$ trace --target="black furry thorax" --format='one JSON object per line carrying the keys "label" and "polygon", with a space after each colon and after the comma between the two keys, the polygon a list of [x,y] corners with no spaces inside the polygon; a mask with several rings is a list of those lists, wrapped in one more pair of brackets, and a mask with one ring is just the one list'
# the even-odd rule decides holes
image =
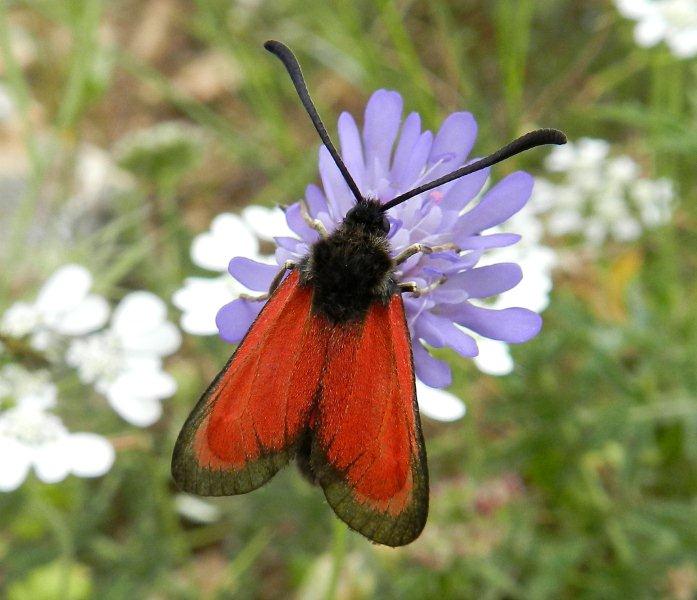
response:
{"label": "black furry thorax", "polygon": [[365,199],[349,211],[339,228],[326,237],[313,244],[309,253],[300,263],[300,283],[313,288],[313,311],[322,315],[335,324],[361,320],[374,302],[387,304],[396,290],[396,283],[393,277],[394,264],[390,256],[390,247],[387,238],[389,226],[378,200]]}

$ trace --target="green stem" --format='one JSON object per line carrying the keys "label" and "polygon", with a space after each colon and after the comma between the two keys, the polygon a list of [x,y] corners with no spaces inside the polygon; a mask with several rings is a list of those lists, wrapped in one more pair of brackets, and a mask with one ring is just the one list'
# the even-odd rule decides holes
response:
{"label": "green stem", "polygon": [[332,555],[333,559],[332,564],[332,571],[327,589],[326,600],[334,600],[337,594],[339,581],[345,559],[346,551],[347,526],[341,521],[335,518],[334,523],[333,532]]}
{"label": "green stem", "polygon": [[81,112],[84,108],[86,89],[90,74],[94,67],[92,63],[98,53],[96,35],[99,25],[102,7],[100,0],[92,0],[81,5],[81,11],[73,26],[74,46],[72,54],[70,70],[56,120],[58,128],[66,133],[76,122]]}
{"label": "green stem", "polygon": [[30,502],[33,507],[33,512],[43,517],[51,530],[60,549],[61,554],[60,559],[63,567],[60,582],[61,597],[65,598],[69,597],[71,580],[70,576],[71,570],[75,555],[75,547],[72,533],[64,514],[54,506],[47,499],[42,496],[42,489],[38,488],[33,488]]}

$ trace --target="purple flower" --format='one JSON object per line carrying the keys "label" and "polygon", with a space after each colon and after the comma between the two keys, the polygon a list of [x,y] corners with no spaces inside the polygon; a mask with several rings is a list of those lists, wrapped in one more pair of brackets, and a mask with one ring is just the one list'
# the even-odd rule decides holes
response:
{"label": "purple flower", "polygon": [[[391,225],[389,236],[393,256],[417,242],[430,246],[454,243],[462,252],[448,251],[435,254],[416,254],[401,265],[397,274],[399,280],[413,282],[423,287],[445,280],[428,294],[419,297],[403,294],[408,324],[412,338],[416,376],[430,387],[447,387],[451,382],[450,366],[430,355],[428,347],[449,347],[464,357],[475,357],[478,352],[477,344],[468,331],[493,339],[513,343],[522,343],[534,337],[542,327],[539,314],[523,308],[491,309],[482,307],[478,300],[498,295],[516,286],[522,278],[521,268],[512,262],[476,267],[486,249],[514,245],[521,237],[510,233],[485,233],[513,216],[526,204],[532,192],[533,178],[525,172],[516,172],[506,177],[491,188],[476,202],[489,176],[487,168],[410,199],[387,212]],[[403,100],[397,92],[378,89],[367,103],[362,133],[349,113],[342,113],[338,125],[341,153],[347,167],[364,196],[378,198],[385,203],[400,194],[448,173],[473,160],[467,159],[477,136],[477,125],[470,112],[453,113],[444,121],[437,134],[422,130],[420,116],[414,112],[402,121]],[[312,216],[321,221],[329,232],[335,230],[356,200],[323,145],[319,153],[319,167],[323,187],[308,185],[305,197]],[[318,238],[318,233],[305,224],[297,202],[286,210],[287,224],[298,237],[277,237],[276,261],[280,266],[287,260],[299,261]],[[222,307],[216,317],[221,338],[232,343],[239,342],[263,306],[263,302],[238,299]],[[228,272],[249,289],[266,292],[278,270],[277,266],[239,257],[231,260]]]}

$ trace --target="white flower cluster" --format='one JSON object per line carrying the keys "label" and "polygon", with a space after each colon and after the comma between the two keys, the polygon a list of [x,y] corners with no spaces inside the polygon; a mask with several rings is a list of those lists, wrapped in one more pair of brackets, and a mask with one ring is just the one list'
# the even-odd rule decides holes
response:
{"label": "white flower cluster", "polygon": [[51,362],[64,362],[77,369],[81,382],[94,385],[95,389],[106,396],[113,409],[129,423],[139,426],[149,426],[161,415],[160,401],[174,394],[176,387],[174,379],[162,369],[162,358],[176,351],[181,341],[179,330],[166,318],[166,306],[160,298],[148,292],[133,292],[125,296],[114,310],[109,324],[110,307],[106,299],[91,292],[92,278],[89,272],[81,265],[67,265],[58,269],[44,284],[33,302],[18,302],[9,307],[0,318],[0,334],[8,338],[25,339],[33,349],[44,354]]}
{"label": "white flower cluster", "polygon": [[[272,242],[275,237],[294,236],[287,224],[282,210],[278,208],[273,209],[252,205],[242,211],[241,217],[230,213],[223,213],[213,219],[210,229],[194,238],[191,248],[191,262],[203,269],[224,274],[214,277],[190,277],[185,280],[184,286],[175,292],[172,301],[183,312],[180,325],[185,332],[195,335],[214,335],[218,333],[215,317],[221,307],[249,290],[227,275],[227,267],[232,257],[241,256],[263,262],[274,263],[273,258],[260,253],[260,242]],[[431,388],[417,381],[417,394],[422,414],[440,421],[454,421],[463,417],[466,411],[464,403],[454,395],[445,391]]]}
{"label": "white flower cluster", "polygon": [[679,58],[691,58],[697,56],[697,2],[693,0],[615,0],[615,4],[618,10],[624,17],[637,21],[634,33],[636,43],[643,47],[653,47],[661,41],[665,41],[673,55]]}
{"label": "white flower cluster", "polygon": [[667,223],[671,218],[673,210],[674,192],[672,183],[666,179],[653,180],[641,177],[639,164],[626,155],[610,156],[610,144],[603,140],[586,138],[555,148],[547,157],[546,166],[549,171],[558,175],[558,183],[538,177],[531,208],[543,217],[547,233],[552,236],[576,236],[582,239],[588,248],[599,248],[605,241],[628,242],[637,239],[643,231]]}
{"label": "white flower cluster", "polygon": [[62,338],[85,335],[104,326],[109,318],[109,306],[106,299],[90,292],[92,278],[88,271],[79,265],[66,265],[58,270],[44,283],[34,302],[18,302],[10,306],[0,318],[0,333],[13,338],[22,338],[28,336],[32,347],[37,350],[55,353]]}
{"label": "white flower cluster", "polygon": [[176,383],[171,375],[163,370],[162,357],[172,354],[180,347],[181,335],[175,325],[167,320],[165,303],[151,292],[137,291],[126,295],[115,309],[109,327],[104,330],[83,338],[72,341],[66,354],[66,362],[77,369],[82,383],[94,384],[95,389],[105,395],[113,409],[126,421],[140,427],[146,427],[156,422],[162,414],[161,400],[171,396],[176,392]]}
{"label": "white flower cluster", "polygon": [[184,286],[175,292],[172,299],[173,303],[183,312],[180,323],[181,327],[185,332],[195,335],[214,335],[218,333],[215,318],[219,309],[243,293],[250,291],[227,274],[228,265],[232,257],[241,256],[264,262],[273,262],[272,257],[260,255],[260,240],[270,242],[277,236],[293,235],[287,226],[283,212],[280,208],[271,209],[259,206],[251,206],[244,209],[241,217],[231,213],[222,213],[214,218],[209,230],[195,237],[192,243],[190,253],[192,262],[200,268],[222,274],[216,277],[189,277],[184,282]]}
{"label": "white flower cluster", "polygon": [[72,433],[67,430],[60,418],[50,411],[56,406],[57,390],[47,371],[30,372],[17,365],[9,364],[0,369],[0,493],[14,490],[22,484],[32,467],[39,479],[47,483],[53,483],[63,480],[69,473],[82,477],[95,477],[103,475],[111,468],[114,460],[114,449],[104,437],[91,433]]}

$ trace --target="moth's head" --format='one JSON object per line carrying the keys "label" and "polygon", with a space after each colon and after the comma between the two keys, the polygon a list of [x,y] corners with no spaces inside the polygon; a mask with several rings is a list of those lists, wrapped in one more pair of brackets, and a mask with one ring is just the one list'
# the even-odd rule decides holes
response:
{"label": "moth's head", "polygon": [[360,227],[369,233],[385,236],[389,233],[390,227],[390,223],[382,209],[382,205],[378,200],[370,198],[362,198],[355,206],[348,211],[344,220],[345,227],[356,228]]}

